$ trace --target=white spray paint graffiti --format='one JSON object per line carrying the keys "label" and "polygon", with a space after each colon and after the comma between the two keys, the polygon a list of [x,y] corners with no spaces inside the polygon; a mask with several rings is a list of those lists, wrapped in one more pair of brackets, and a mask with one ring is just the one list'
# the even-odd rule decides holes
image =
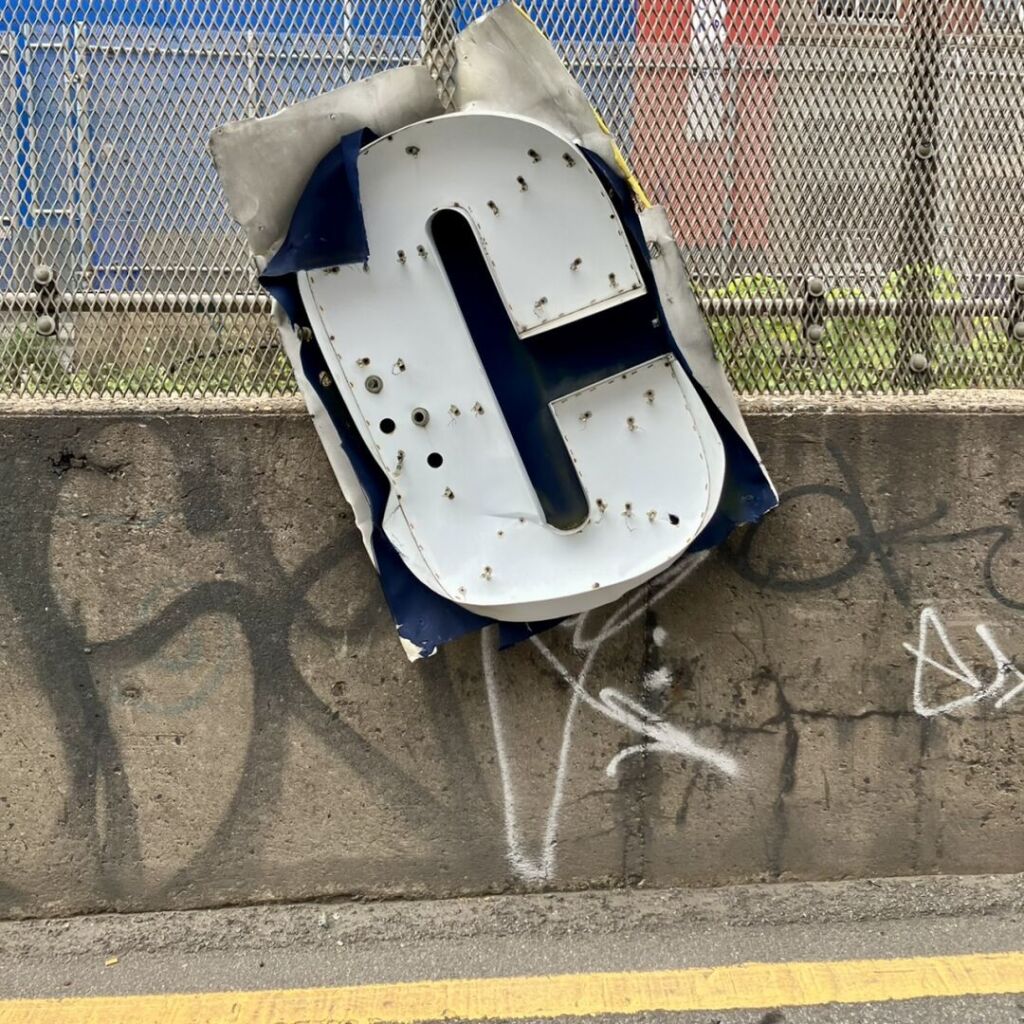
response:
{"label": "white spray paint graffiti", "polygon": [[[1002,708],[1024,692],[1024,674],[1004,653],[986,624],[978,624],[975,631],[992,655],[995,663],[995,677],[986,685],[960,655],[952,643],[937,611],[931,606],[921,610],[918,644],[916,648],[907,642],[903,646],[916,660],[913,699],[914,710],[923,717],[934,717],[985,701],[994,701],[995,707]],[[928,666],[968,687],[969,692],[959,697],[941,704],[930,704],[925,697],[925,672]],[[943,664],[928,654],[928,642],[932,631],[943,647],[952,665]]]}
{"label": "white spray paint graffiti", "polygon": [[643,686],[644,690],[650,693],[661,693],[666,691],[671,685],[673,681],[671,671],[667,668],[662,666],[647,673],[643,680]]}
{"label": "white spray paint graffiti", "polygon": [[[554,876],[559,824],[570,760],[574,726],[580,707],[584,705],[643,737],[643,741],[615,753],[606,767],[607,776],[615,778],[623,761],[634,755],[651,752],[678,755],[706,765],[732,778],[739,774],[739,765],[730,755],[697,742],[690,734],[669,722],[619,690],[606,686],[595,696],[586,688],[589,676],[604,644],[629,626],[679,585],[707,558],[707,552],[684,559],[656,582],[653,594],[646,590],[627,599],[615,610],[593,636],[584,635],[591,613],[584,613],[568,624],[573,631],[572,648],[583,660],[577,672],[570,671],[541,639],[533,637],[533,644],[561,679],[569,685],[571,695],[564,722],[551,799],[548,808],[538,857],[526,853],[507,748],[498,687],[496,632],[491,626],[482,635],[482,660],[503,795],[505,835],[510,866],[519,878],[529,881],[546,881]],[[667,670],[656,670],[647,676],[644,684],[651,690],[664,689],[672,682]],[[657,626],[652,639],[659,648],[666,639],[665,630]]]}

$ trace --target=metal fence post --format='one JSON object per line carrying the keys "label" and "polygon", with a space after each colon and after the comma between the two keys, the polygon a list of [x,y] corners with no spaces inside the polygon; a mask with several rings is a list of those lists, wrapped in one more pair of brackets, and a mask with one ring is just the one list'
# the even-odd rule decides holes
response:
{"label": "metal fence post", "polygon": [[252,29],[247,29],[245,33],[245,95],[244,116],[248,118],[254,118],[260,115],[258,95],[258,71],[260,55],[256,34]]}
{"label": "metal fence post", "polygon": [[[735,220],[736,156],[736,146],[739,123],[738,115],[739,57],[734,44],[730,44],[725,51],[724,71],[726,100],[723,113],[725,134],[724,187],[722,210],[722,250],[731,256],[733,252]],[[716,81],[715,86],[720,88],[720,83]]]}
{"label": "metal fence post", "polygon": [[911,46],[909,75],[904,120],[906,131],[901,203],[899,296],[902,300],[895,320],[897,332],[894,368],[896,385],[925,391],[931,383],[934,357],[932,332],[935,281],[933,271],[937,236],[938,134],[941,101],[940,58],[943,46],[944,3],[916,0],[908,5],[908,32]]}
{"label": "metal fence post", "polygon": [[94,268],[92,247],[93,217],[90,174],[92,169],[91,162],[88,99],[88,47],[85,24],[78,22],[72,27],[73,37],[71,75],[72,114],[75,126],[74,135],[75,156],[76,200],[81,268],[81,287],[90,288]]}
{"label": "metal fence post", "polygon": [[454,14],[454,0],[422,0],[422,23],[423,59],[435,81],[439,97],[445,109],[450,110],[454,105],[454,67],[455,63],[454,44],[455,31]]}

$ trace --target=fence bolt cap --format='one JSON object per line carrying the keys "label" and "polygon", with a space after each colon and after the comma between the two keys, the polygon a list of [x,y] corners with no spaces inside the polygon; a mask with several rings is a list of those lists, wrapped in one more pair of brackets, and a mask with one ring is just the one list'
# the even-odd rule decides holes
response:
{"label": "fence bolt cap", "polygon": [[913,372],[918,373],[922,373],[926,371],[928,367],[928,358],[922,353],[913,353],[910,359],[910,367]]}
{"label": "fence bolt cap", "polygon": [[1024,321],[1018,321],[1013,325],[1012,334],[1015,341],[1024,342]]}
{"label": "fence bolt cap", "polygon": [[822,279],[816,277],[812,277],[807,279],[807,290],[808,294],[815,298],[822,297],[825,292],[825,285]]}
{"label": "fence bolt cap", "polygon": [[50,284],[53,280],[53,272],[51,267],[46,264],[39,264],[33,268],[33,279],[36,284],[43,286]]}
{"label": "fence bolt cap", "polygon": [[1014,276],[1013,284],[1014,290],[1018,293],[1024,294],[1024,274],[1018,274]]}
{"label": "fence bolt cap", "polygon": [[807,337],[810,342],[816,344],[820,343],[824,339],[825,333],[825,329],[823,325],[819,324],[812,324],[807,329]]}
{"label": "fence bolt cap", "polygon": [[49,315],[40,315],[36,321],[36,332],[41,335],[47,336],[52,335],[56,332],[56,323],[54,318]]}

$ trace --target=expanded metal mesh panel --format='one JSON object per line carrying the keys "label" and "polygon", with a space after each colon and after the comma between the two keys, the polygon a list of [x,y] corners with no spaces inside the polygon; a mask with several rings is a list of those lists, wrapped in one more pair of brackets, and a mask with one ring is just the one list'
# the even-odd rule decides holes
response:
{"label": "expanded metal mesh panel", "polygon": [[[746,392],[891,391],[936,387],[1024,386],[1024,0],[531,0],[525,5],[602,113],[652,199],[668,206],[719,351],[739,389]],[[442,99],[452,97],[452,34],[493,5],[487,0],[251,0],[98,0],[94,3],[0,0],[0,394],[269,394],[294,388],[241,235],[226,213],[205,144],[213,128],[230,119],[259,115],[389,67],[423,59],[432,67]]]}

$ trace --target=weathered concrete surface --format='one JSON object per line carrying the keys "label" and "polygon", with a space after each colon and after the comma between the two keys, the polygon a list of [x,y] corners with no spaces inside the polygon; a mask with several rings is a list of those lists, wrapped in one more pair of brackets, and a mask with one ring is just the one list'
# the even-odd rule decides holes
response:
{"label": "weathered concrete surface", "polygon": [[[1024,696],[1010,666],[995,690],[996,657],[974,630],[983,622],[1006,657],[1024,656],[1024,412],[1018,398],[981,407],[938,402],[903,413],[883,402],[753,412],[749,421],[786,501],[760,529],[749,531],[591,651],[585,690],[615,689],[739,767],[735,777],[649,743],[607,775],[610,759],[645,738],[578,699],[533,645],[502,653],[490,680],[482,672],[479,641],[469,640],[416,667],[405,662],[351,520],[304,414],[293,406],[193,411],[8,407],[0,417],[0,909],[7,917],[108,909],[173,908],[313,896],[442,894],[635,882],[657,885],[1024,870],[1021,776]],[[975,691],[924,662],[918,711],[913,702],[916,645],[922,608],[934,608],[964,664],[957,669],[931,630],[928,655],[961,675],[976,672],[980,699],[946,714],[921,715]],[[544,643],[576,678],[585,656],[572,650],[572,631],[557,630]],[[586,625],[583,639],[600,633],[603,612]]]}

